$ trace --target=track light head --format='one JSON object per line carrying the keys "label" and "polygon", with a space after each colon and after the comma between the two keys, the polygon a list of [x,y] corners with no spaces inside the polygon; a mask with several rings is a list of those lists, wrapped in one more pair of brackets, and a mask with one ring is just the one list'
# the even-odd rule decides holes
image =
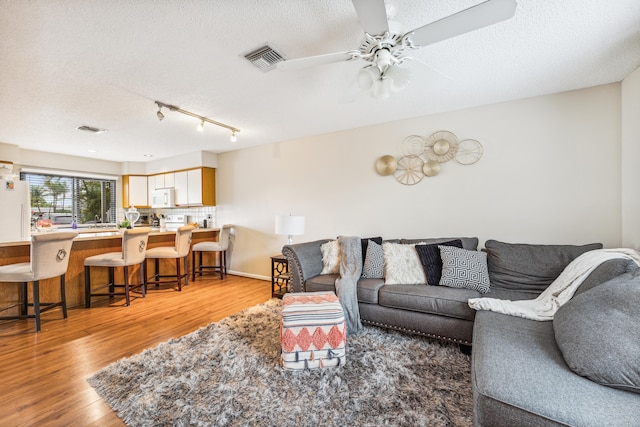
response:
{"label": "track light head", "polygon": [[236,131],[234,130],[233,129],[230,140],[235,143],[237,140]]}
{"label": "track light head", "polygon": [[161,111],[161,108],[163,107],[159,107],[159,109],[157,113],[158,120],[161,121],[163,120],[165,116],[164,115]]}
{"label": "track light head", "polygon": [[203,132],[204,128],[204,119],[198,124],[197,129],[199,132]]}

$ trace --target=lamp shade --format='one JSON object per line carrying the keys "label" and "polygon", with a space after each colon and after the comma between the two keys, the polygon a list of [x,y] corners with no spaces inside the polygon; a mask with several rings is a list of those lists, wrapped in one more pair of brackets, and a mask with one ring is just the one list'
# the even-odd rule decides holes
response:
{"label": "lamp shade", "polygon": [[305,222],[305,216],[279,215],[275,219],[275,234],[288,235],[290,236],[295,235],[300,235],[304,234]]}

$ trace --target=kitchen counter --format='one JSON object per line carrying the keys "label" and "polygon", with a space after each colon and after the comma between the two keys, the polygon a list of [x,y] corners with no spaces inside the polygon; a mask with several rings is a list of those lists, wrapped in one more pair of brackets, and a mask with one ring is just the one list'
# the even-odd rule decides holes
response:
{"label": "kitchen counter", "polygon": [[[68,228],[56,228],[55,231],[38,232],[35,234],[42,234],[60,231],[76,231],[79,233],[76,239],[88,240],[92,240],[104,238],[114,238],[122,236],[122,230],[115,228],[80,228],[76,229]],[[167,230],[162,231],[158,228],[151,227],[151,231],[149,236],[159,236],[166,235],[175,236],[175,231]],[[23,241],[5,242],[0,242],[0,247],[4,247],[30,245],[30,240],[21,240]],[[217,233],[220,228],[197,228],[192,232],[195,234],[213,232]],[[4,265],[1,262],[0,265]]]}
{"label": "kitchen counter", "polygon": [[[76,229],[79,233],[72,246],[66,277],[66,294],[68,307],[84,306],[84,259],[90,256],[108,252],[120,252],[122,244],[122,233],[116,229],[108,229],[93,228],[89,229]],[[14,242],[0,242],[0,265],[4,265],[22,262],[29,262],[30,256],[30,240]],[[175,242],[175,231],[162,231],[153,228],[149,235],[148,248],[163,246],[173,246]],[[59,278],[45,279],[40,282],[41,301],[59,301]],[[1,283],[0,288],[0,300],[3,307],[19,300],[18,283]],[[198,228],[193,230],[192,244],[204,241],[214,241],[218,239],[219,228]],[[107,283],[107,268],[94,268],[92,272],[92,283],[98,284]],[[163,273],[173,272],[175,268],[175,263],[173,259],[161,260],[160,268]],[[140,283],[139,266],[129,267],[129,278],[131,283]],[[123,283],[122,269],[116,269],[116,282]],[[7,316],[17,314],[18,308],[14,307],[5,311]],[[154,262],[148,262],[149,276],[155,273]],[[191,255],[188,256],[189,268],[191,270]],[[204,262],[215,262],[211,259]]]}

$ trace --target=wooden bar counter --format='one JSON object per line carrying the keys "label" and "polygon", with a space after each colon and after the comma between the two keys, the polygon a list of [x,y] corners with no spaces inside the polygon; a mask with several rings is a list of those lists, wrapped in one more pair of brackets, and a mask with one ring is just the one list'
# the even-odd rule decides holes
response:
{"label": "wooden bar counter", "polygon": [[[84,282],[84,261],[87,257],[108,252],[120,252],[122,248],[122,237],[121,232],[95,229],[88,232],[78,229],[79,235],[74,241],[71,250],[68,268],[65,278],[65,284],[67,303],[67,307],[81,306],[85,305]],[[4,265],[30,261],[30,241],[16,242],[0,243],[0,265]],[[19,283],[0,283],[0,309],[15,304],[19,301]],[[51,301],[60,301],[58,277],[40,281],[40,300],[44,302]],[[162,246],[175,246],[175,231],[157,231],[153,228],[150,233],[147,248]],[[204,229],[198,228],[193,231],[192,244],[204,241],[216,241],[219,233],[219,228],[212,228]],[[108,268],[92,268],[91,275],[92,289],[108,283]],[[162,274],[172,274],[175,270],[175,263],[173,259],[161,260],[160,267]],[[130,283],[140,284],[139,266],[129,267]],[[20,312],[18,306],[3,310],[2,315],[9,316],[16,315]],[[119,268],[115,273],[115,283],[123,283],[123,270]],[[154,262],[148,261],[148,273],[150,277],[155,271]],[[188,258],[190,272],[193,268],[191,264],[191,253]],[[29,300],[32,301],[31,284],[29,284]],[[121,297],[116,297],[113,301],[119,301]],[[93,298],[93,302],[100,298]]]}

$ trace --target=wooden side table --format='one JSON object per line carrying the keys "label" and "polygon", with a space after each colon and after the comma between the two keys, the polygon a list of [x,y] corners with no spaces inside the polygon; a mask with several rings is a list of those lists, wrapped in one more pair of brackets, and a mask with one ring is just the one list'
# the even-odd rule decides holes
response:
{"label": "wooden side table", "polygon": [[287,259],[283,255],[279,254],[271,257],[272,283],[272,297],[282,298],[283,295],[288,292],[288,285],[290,278]]}

